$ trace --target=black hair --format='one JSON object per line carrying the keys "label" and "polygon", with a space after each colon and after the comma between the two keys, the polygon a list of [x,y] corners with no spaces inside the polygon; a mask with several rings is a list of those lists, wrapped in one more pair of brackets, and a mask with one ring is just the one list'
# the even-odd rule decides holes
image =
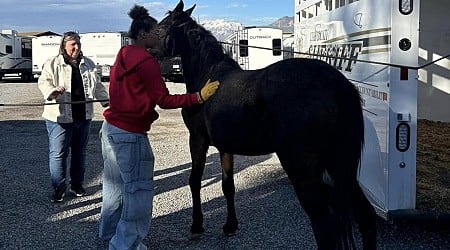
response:
{"label": "black hair", "polygon": [[128,36],[132,39],[137,39],[137,37],[140,31],[144,31],[148,32],[149,31],[157,24],[157,20],[150,16],[147,9],[142,6],[136,5],[134,5],[130,10],[128,13],[129,17],[133,20],[129,29]]}

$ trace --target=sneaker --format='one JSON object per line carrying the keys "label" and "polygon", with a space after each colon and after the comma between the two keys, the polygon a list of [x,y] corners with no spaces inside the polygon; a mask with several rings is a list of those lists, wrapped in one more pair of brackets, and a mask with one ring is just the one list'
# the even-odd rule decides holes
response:
{"label": "sneaker", "polygon": [[51,199],[51,202],[54,203],[59,203],[63,201],[63,198],[65,194],[65,189],[61,188],[55,188],[54,193]]}
{"label": "sneaker", "polygon": [[80,197],[84,196],[86,195],[86,191],[85,190],[82,186],[83,185],[77,184],[72,184],[70,190],[70,192],[74,194],[75,196]]}

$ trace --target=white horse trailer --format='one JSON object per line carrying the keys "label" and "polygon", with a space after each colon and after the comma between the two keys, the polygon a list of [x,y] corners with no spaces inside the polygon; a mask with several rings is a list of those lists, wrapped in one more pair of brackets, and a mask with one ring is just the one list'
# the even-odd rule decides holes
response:
{"label": "white horse trailer", "polygon": [[32,68],[31,64],[32,58],[32,46],[31,37],[25,36],[20,36],[17,31],[13,30],[2,30],[0,34],[0,79],[7,74],[11,74],[20,75],[21,79],[25,81],[28,81],[32,79]]}
{"label": "white horse trailer", "polygon": [[[435,0],[431,1],[409,0],[304,0],[295,2],[296,17],[294,22],[295,50],[300,55],[324,60],[338,69],[357,86],[362,96],[365,119],[365,145],[359,175],[360,184],[379,215],[386,219],[396,214],[405,214],[416,210],[416,144],[418,109],[418,62],[448,55],[449,35],[449,26],[443,24],[448,22],[447,12],[449,4],[448,0]],[[450,90],[449,79],[449,60],[445,59],[438,62],[439,75],[428,72],[428,77],[440,80],[442,99],[441,109],[446,111],[449,120],[449,99]],[[426,19],[440,20],[442,25],[422,27],[418,23],[430,23]],[[422,48],[422,39],[431,40],[428,48]],[[439,44],[439,51],[432,47]],[[427,88],[433,89],[433,85],[429,84]],[[422,34],[430,37],[421,37]]]}
{"label": "white horse trailer", "polygon": [[282,42],[283,38],[281,29],[265,27],[247,27],[243,29],[236,31],[222,42],[224,42],[224,51],[237,62],[238,62],[242,69],[247,70],[254,70],[266,67],[267,66],[283,59],[282,47],[283,43]]}
{"label": "white horse trailer", "polygon": [[40,75],[42,71],[45,61],[49,58],[58,55],[59,51],[59,47],[61,42],[61,35],[51,34],[53,35],[34,36],[32,40],[32,66],[33,64],[32,72],[35,77]]}
{"label": "white horse trailer", "polygon": [[83,55],[88,57],[94,61],[99,66],[101,74],[102,79],[108,79],[109,75],[110,67],[114,64],[115,58],[118,52],[122,46],[129,44],[129,38],[127,37],[125,32],[94,32],[90,33],[84,33],[80,34],[81,40],[81,48]]}

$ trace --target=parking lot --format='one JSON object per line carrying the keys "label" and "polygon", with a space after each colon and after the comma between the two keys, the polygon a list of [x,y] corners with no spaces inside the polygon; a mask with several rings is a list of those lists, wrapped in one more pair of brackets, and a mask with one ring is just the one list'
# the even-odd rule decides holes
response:
{"label": "parking lot", "polygon": [[[221,171],[217,151],[213,148],[209,149],[203,181],[202,197],[206,231],[203,237],[197,240],[189,240],[189,230],[191,219],[191,204],[188,180],[190,169],[190,160],[188,144],[188,133],[181,119],[180,110],[158,110],[160,117],[153,125],[149,137],[155,156],[155,192],[151,232],[143,242],[151,249],[316,249],[308,219],[300,206],[289,182],[274,155],[268,155],[255,157],[235,156],[236,205],[240,228],[237,235],[232,237],[223,236],[221,229],[226,217],[226,205],[221,189]],[[95,103],[96,115],[91,128],[91,136],[88,148],[87,168],[85,185],[89,195],[81,198],[67,197],[62,204],[49,203],[51,191],[48,166],[48,140],[44,123],[41,117],[43,106],[0,107],[0,201],[1,222],[0,227],[0,249],[104,249],[104,244],[97,239],[98,222],[101,205],[101,185],[102,164],[100,143],[98,135],[102,120],[102,107]],[[444,228],[438,228],[418,222],[412,223],[390,224],[380,218],[378,222],[378,235],[379,249],[450,249],[450,232]],[[20,104],[44,102],[35,83],[23,83],[13,79],[0,82],[0,103]],[[170,93],[184,93],[183,83],[167,83]]]}

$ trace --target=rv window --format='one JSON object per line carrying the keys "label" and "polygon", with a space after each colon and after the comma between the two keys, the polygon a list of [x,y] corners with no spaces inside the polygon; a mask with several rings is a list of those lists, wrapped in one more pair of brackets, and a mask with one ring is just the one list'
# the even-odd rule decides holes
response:
{"label": "rv window", "polygon": [[13,52],[12,46],[10,45],[6,45],[6,49],[5,50],[7,54],[12,54]]}
{"label": "rv window", "polygon": [[282,55],[281,54],[281,39],[273,39],[272,42],[273,55],[276,56]]}
{"label": "rv window", "polygon": [[332,0],[325,0],[325,7],[327,11],[331,11],[332,9]]}
{"label": "rv window", "polygon": [[240,57],[248,57],[248,40],[239,40],[239,53]]}
{"label": "rv window", "polygon": [[336,9],[345,5],[345,0],[335,0],[335,9]]}

